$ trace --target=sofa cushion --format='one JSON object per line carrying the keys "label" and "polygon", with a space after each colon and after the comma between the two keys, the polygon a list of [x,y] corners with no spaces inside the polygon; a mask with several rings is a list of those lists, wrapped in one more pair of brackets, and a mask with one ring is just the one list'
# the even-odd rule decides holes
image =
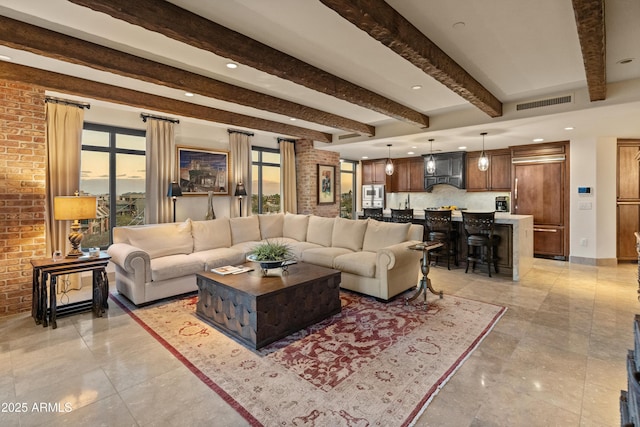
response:
{"label": "sofa cushion", "polygon": [[238,217],[229,219],[230,224],[232,245],[248,241],[257,241],[261,240],[261,237],[259,225],[259,220],[257,216],[254,215],[246,217]]}
{"label": "sofa cushion", "polygon": [[289,244],[290,248],[296,259],[301,260],[303,252],[309,249],[322,248],[323,246],[314,243],[306,242],[299,242],[292,239],[288,239],[292,241]]}
{"label": "sofa cushion", "polygon": [[313,215],[309,217],[306,241],[330,248],[332,240],[333,227],[335,222],[335,218],[327,218]]}
{"label": "sofa cushion", "polygon": [[189,256],[201,260],[205,269],[210,270],[210,269],[226,265],[236,265],[244,263],[246,260],[244,252],[231,248],[217,248],[193,253]]}
{"label": "sofa cushion", "polygon": [[194,257],[190,255],[180,254],[160,257],[151,260],[150,264],[152,281],[161,281],[179,277],[186,276],[204,271],[204,264],[202,260],[197,257]]}
{"label": "sofa cushion", "polygon": [[372,252],[361,251],[337,256],[334,260],[334,268],[341,270],[342,272],[355,274],[360,276],[374,278],[376,274],[376,254]]}
{"label": "sofa cushion", "polygon": [[262,239],[269,239],[283,236],[284,215],[282,212],[277,214],[261,214],[257,215],[259,219],[259,225]]}
{"label": "sofa cushion", "polygon": [[322,247],[320,248],[313,248],[302,251],[302,261],[317,265],[324,266],[324,267],[333,268],[333,262],[336,257],[341,255],[353,252],[350,250],[345,248],[333,247]]}
{"label": "sofa cushion", "polygon": [[192,232],[194,244],[194,252],[218,248],[231,246],[231,234],[229,220],[227,217],[212,220],[200,221],[192,221]]}
{"label": "sofa cushion", "polygon": [[382,222],[374,220],[369,220],[365,234],[363,244],[363,251],[370,251],[374,252],[382,248],[406,241],[407,236],[411,223],[394,223]]}
{"label": "sofa cushion", "polygon": [[126,233],[130,244],[147,252],[152,260],[153,259],[165,256],[183,254],[190,254],[193,250],[193,241],[191,229],[191,220],[180,223],[153,224],[142,226],[127,227]]}
{"label": "sofa cushion", "polygon": [[290,238],[294,239],[298,241],[306,241],[308,223],[309,219],[308,215],[286,213],[284,217],[283,232],[283,237]]}
{"label": "sofa cushion", "polygon": [[346,248],[355,251],[360,251],[362,248],[364,236],[367,225],[367,220],[353,220],[342,218],[335,218],[332,236],[332,246],[337,247]]}

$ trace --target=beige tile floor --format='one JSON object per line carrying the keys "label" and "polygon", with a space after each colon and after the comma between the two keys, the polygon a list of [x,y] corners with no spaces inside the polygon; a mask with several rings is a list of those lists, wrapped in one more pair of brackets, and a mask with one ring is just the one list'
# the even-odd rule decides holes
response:
{"label": "beige tile floor", "polygon": [[[420,426],[619,426],[619,393],[626,388],[625,361],[627,350],[633,346],[633,318],[640,310],[637,294],[636,264],[622,264],[616,267],[595,267],[537,259],[533,270],[518,283],[477,273],[465,275],[462,269],[431,268],[433,286],[456,295],[507,306],[508,311],[495,328],[440,392],[417,422]],[[60,319],[56,330],[35,325],[28,313],[0,319],[0,426],[66,425],[78,426],[241,426],[247,423],[113,302],[106,318],[95,318],[86,313]],[[69,405],[57,408],[55,402]]]}

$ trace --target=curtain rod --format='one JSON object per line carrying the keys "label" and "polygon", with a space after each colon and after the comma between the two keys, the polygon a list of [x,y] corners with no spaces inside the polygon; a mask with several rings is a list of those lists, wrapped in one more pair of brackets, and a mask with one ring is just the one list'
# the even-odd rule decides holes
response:
{"label": "curtain rod", "polygon": [[278,137],[277,140],[278,144],[279,143],[282,141],[294,143],[298,141],[296,139],[286,138]]}
{"label": "curtain rod", "polygon": [[159,120],[167,121],[173,123],[179,124],[180,123],[179,119],[170,118],[166,117],[158,116],[145,113],[141,113],[140,116],[141,117],[143,122],[146,122],[148,118]]}
{"label": "curtain rod", "polygon": [[228,133],[238,133],[243,134],[249,136],[254,136],[254,133],[246,131],[233,129],[227,129]]}
{"label": "curtain rod", "polygon": [[90,104],[85,102],[74,101],[50,96],[46,96],[45,99],[45,103],[49,102],[73,106],[83,109],[85,108],[90,109]]}

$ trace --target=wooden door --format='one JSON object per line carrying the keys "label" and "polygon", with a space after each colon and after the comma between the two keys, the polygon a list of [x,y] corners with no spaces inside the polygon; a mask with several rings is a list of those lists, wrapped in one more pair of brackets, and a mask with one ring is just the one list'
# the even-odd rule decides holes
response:
{"label": "wooden door", "polygon": [[634,261],[638,259],[638,254],[636,248],[635,232],[640,231],[640,166],[638,157],[640,152],[640,140],[622,140],[618,142],[617,155],[617,219],[617,259],[621,261]]}

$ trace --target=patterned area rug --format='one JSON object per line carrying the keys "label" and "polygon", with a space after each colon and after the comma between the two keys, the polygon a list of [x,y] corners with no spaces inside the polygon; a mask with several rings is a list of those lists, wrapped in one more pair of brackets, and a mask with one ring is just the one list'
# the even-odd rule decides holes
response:
{"label": "patterned area rug", "polygon": [[116,294],[111,297],[138,322],[208,385],[228,402],[252,425],[279,426],[405,426],[415,421],[438,391],[490,331],[507,309],[503,307],[447,295],[442,299],[431,299],[427,310],[419,306],[405,306],[402,297],[386,304],[362,295],[341,291],[342,313],[256,351],[250,349],[221,333],[195,315],[196,295],[140,308],[136,308]]}

